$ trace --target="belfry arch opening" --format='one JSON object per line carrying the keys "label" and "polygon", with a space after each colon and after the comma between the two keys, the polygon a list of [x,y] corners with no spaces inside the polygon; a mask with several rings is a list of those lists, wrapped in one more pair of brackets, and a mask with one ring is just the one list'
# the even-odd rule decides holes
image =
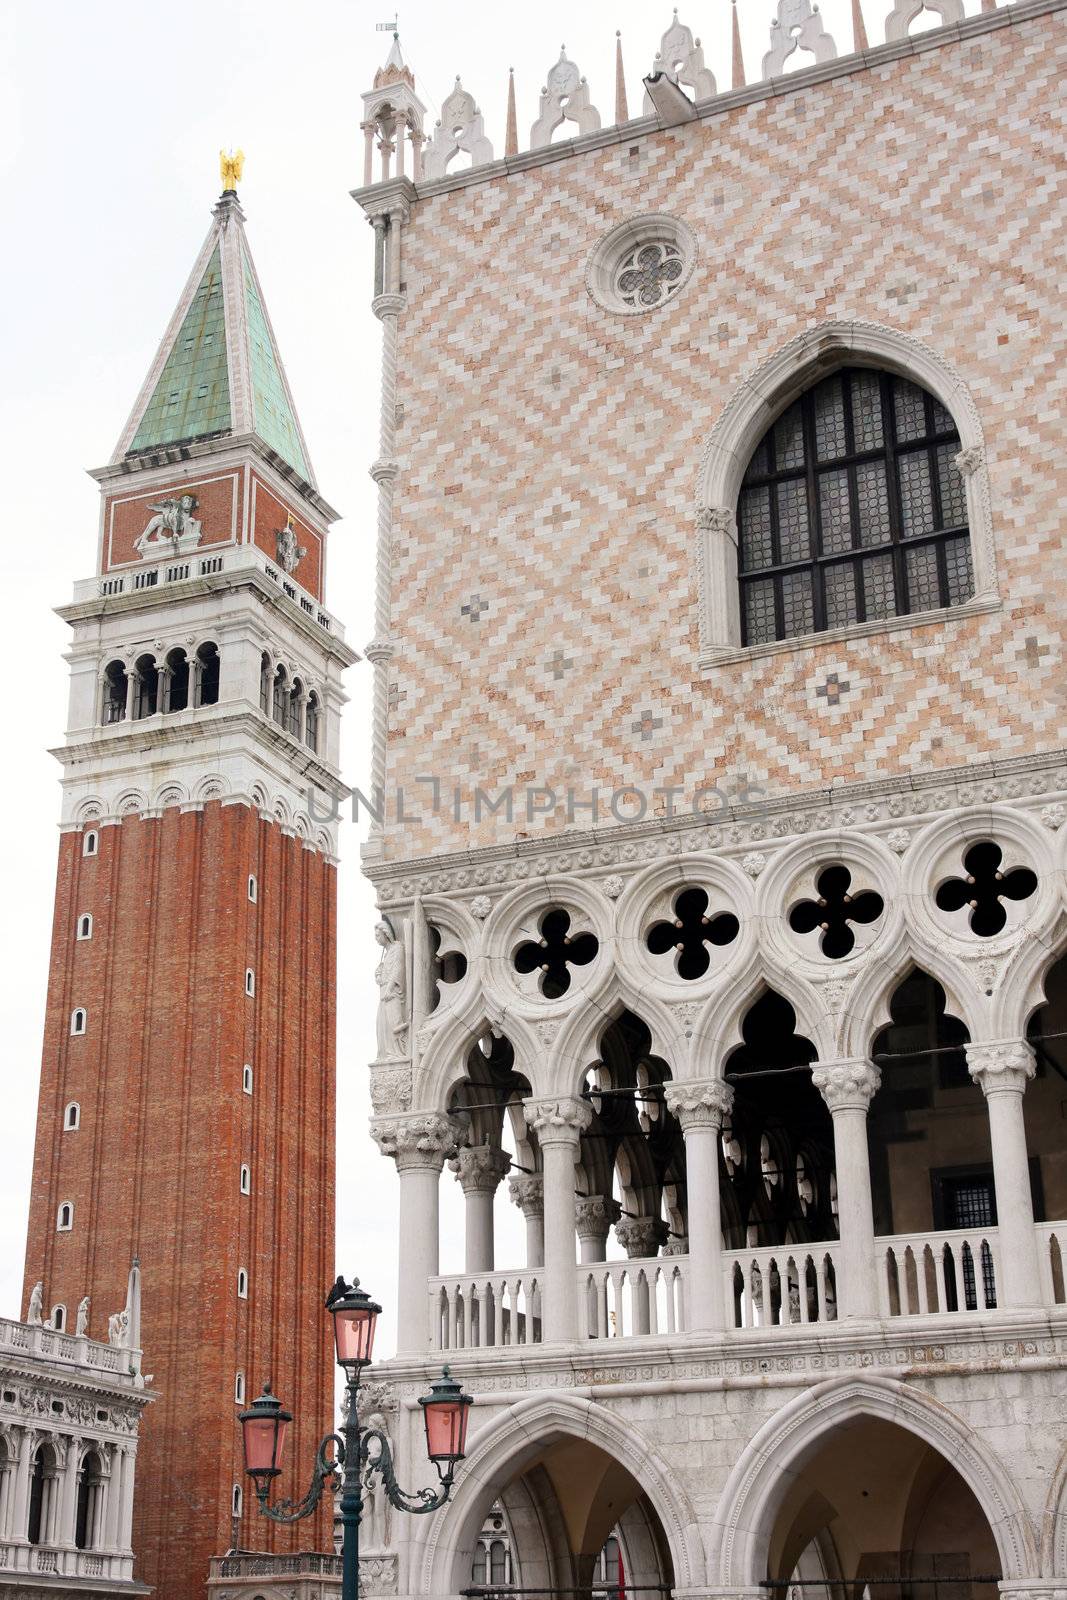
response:
{"label": "belfry arch opening", "polygon": [[858,1600],[862,1596],[880,1600],[996,1600],[1001,1564],[991,1526],[972,1489],[951,1462],[916,1433],[886,1419],[862,1413],[819,1437],[798,1463],[794,1461],[765,1511],[766,1567],[763,1583],[770,1600]]}
{"label": "belfry arch opening", "polygon": [[621,1600],[628,1592],[667,1597],[673,1590],[674,1574],[668,1542],[656,1510],[638,1482],[618,1458],[589,1441],[565,1435],[548,1443],[504,1486],[484,1512],[471,1546],[459,1553],[459,1593],[471,1600],[500,1594],[542,1596],[546,1591],[594,1600]]}

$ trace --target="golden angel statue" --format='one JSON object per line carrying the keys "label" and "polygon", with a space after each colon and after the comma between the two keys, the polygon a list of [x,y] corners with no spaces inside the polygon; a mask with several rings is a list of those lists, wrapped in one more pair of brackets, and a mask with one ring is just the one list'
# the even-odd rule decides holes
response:
{"label": "golden angel statue", "polygon": [[219,157],[220,173],[223,185],[223,192],[235,192],[238,182],[242,179],[244,160],[244,151],[239,149],[236,153],[220,150]]}

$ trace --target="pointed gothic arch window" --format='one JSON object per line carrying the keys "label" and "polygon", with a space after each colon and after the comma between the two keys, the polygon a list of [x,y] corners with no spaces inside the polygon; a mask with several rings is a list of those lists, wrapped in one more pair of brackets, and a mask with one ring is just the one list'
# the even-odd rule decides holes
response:
{"label": "pointed gothic arch window", "polygon": [[845,366],[807,389],[767,430],[748,463],[737,508],[742,643],[753,645],[963,604],[974,594],[965,481],[956,462],[962,443],[953,417],[933,395],[908,380],[874,368]]}

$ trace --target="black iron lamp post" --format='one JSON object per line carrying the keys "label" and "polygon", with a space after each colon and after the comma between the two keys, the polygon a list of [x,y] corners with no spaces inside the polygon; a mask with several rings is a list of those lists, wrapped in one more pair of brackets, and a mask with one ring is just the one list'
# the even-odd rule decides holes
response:
{"label": "black iron lamp post", "polygon": [[326,1306],[333,1316],[337,1361],[345,1369],[347,1407],[343,1435],[328,1433],[318,1447],[310,1487],[302,1500],[268,1503],[272,1480],[280,1473],[288,1428],[293,1419],[266,1384],[263,1393],[239,1417],[242,1427],[246,1470],[253,1479],[261,1513],[277,1522],[295,1522],[315,1512],[327,1482],[340,1481],[343,1534],[342,1600],[358,1600],[359,1530],[363,1507],[363,1475],[379,1472],[391,1503],[399,1510],[419,1514],[437,1510],[449,1500],[456,1466],[464,1457],[471,1399],[451,1377],[447,1368],[419,1403],[423,1409],[428,1455],[438,1471],[439,1488],[407,1492],[397,1484],[388,1440],[378,1429],[361,1430],[357,1414],[361,1373],[371,1360],[376,1321],[381,1310],[359,1286],[358,1278],[349,1285],[340,1276],[327,1298]]}

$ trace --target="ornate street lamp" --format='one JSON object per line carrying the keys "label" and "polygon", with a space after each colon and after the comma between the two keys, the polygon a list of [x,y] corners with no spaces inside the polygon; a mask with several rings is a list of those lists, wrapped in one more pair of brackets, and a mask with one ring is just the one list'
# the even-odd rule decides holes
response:
{"label": "ornate street lamp", "polygon": [[361,1430],[358,1418],[358,1396],[362,1371],[371,1361],[376,1321],[381,1310],[359,1286],[358,1278],[349,1285],[339,1276],[325,1303],[333,1317],[337,1362],[345,1370],[347,1407],[343,1435],[328,1433],[318,1446],[310,1487],[300,1502],[285,1500],[269,1504],[271,1481],[279,1474],[291,1416],[272,1393],[269,1384],[248,1409],[240,1413],[246,1470],[253,1480],[261,1514],[279,1522],[294,1522],[312,1514],[320,1503],[325,1485],[332,1480],[340,1481],[343,1534],[342,1600],[358,1600],[359,1528],[363,1506],[363,1474],[380,1473],[390,1501],[398,1510],[418,1514],[436,1511],[449,1500],[456,1467],[464,1456],[471,1399],[451,1377],[447,1367],[419,1403],[423,1409],[428,1455],[436,1467],[441,1487],[407,1492],[396,1481],[389,1442],[378,1429]]}

